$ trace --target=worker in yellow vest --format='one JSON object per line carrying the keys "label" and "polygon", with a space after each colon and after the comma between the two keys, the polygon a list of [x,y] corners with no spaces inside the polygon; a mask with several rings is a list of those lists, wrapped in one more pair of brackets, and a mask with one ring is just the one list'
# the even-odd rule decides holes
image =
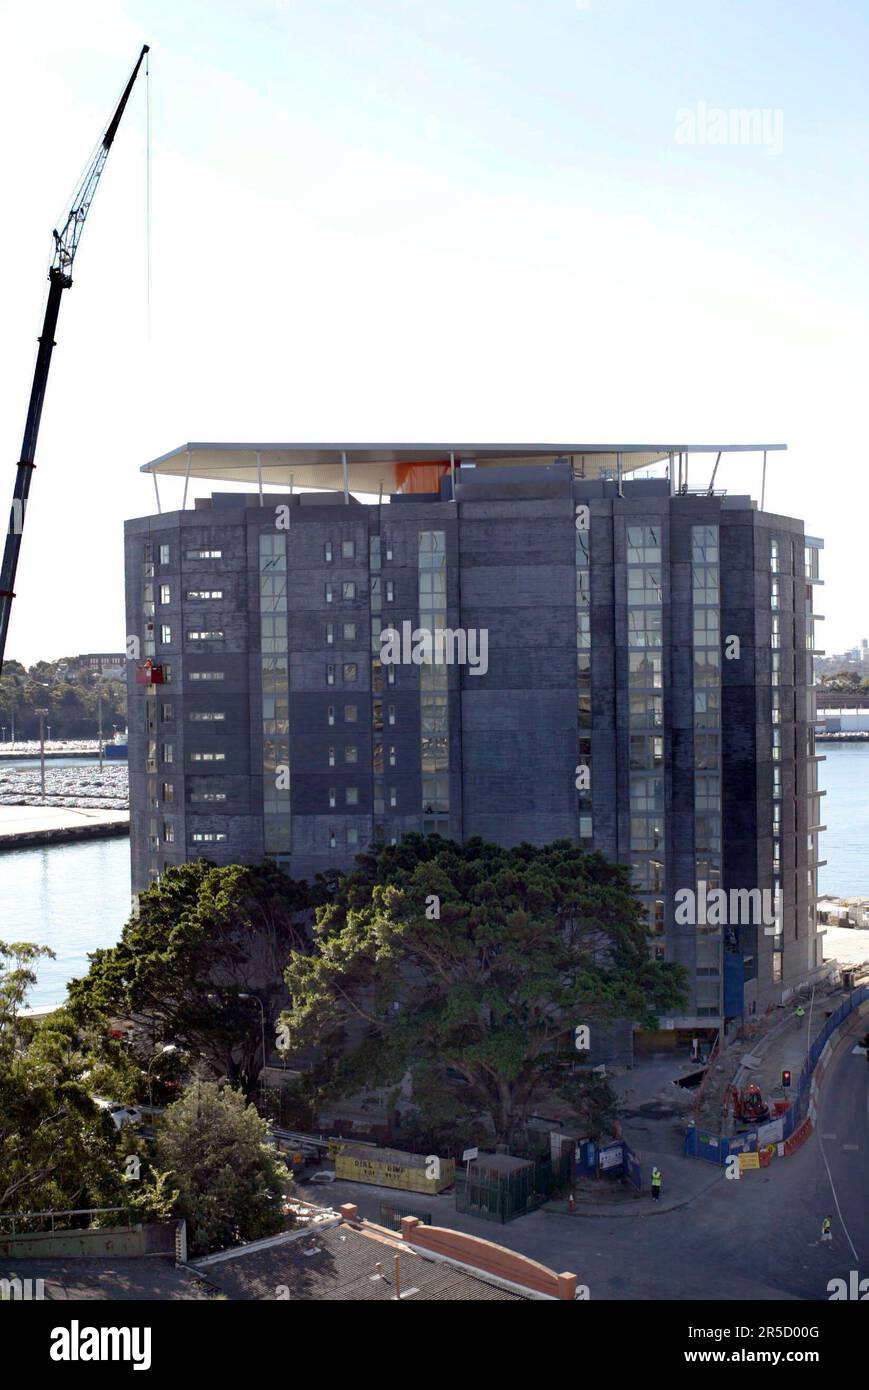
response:
{"label": "worker in yellow vest", "polygon": [[651,1191],[653,1200],[659,1200],[660,1196],[662,1180],[662,1175],[657,1166],[653,1166],[651,1177]]}

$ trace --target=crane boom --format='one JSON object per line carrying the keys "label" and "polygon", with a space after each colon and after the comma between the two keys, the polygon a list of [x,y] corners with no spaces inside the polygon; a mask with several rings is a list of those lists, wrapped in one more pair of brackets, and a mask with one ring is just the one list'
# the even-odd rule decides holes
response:
{"label": "crane boom", "polygon": [[35,462],[35,455],[62,294],[72,283],[72,267],[84,225],[111,147],[141,65],[150,47],[144,45],[111,120],[98,147],[79,184],[62,228],[53,230],[55,249],[48,275],[49,290],[37,355],[20,457],[17,466],[16,478],[0,576],[0,674],[1,676],[26,509]]}

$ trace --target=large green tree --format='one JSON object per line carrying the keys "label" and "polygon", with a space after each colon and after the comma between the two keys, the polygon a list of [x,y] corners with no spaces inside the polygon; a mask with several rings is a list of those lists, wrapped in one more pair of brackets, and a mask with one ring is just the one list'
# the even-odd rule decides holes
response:
{"label": "large green tree", "polygon": [[21,1212],[54,1209],[134,1205],[155,1219],[165,1215],[169,1204],[164,1182],[146,1168],[135,1187],[126,1183],[127,1157],[141,1147],[118,1134],[108,1116],[95,1105],[91,1096],[91,1075],[87,1052],[73,1017],[62,1008],[39,1022],[19,1014],[35,976],[34,967],[40,956],[54,954],[47,949],[26,943],[0,944],[0,1211]]}
{"label": "large green tree", "polygon": [[282,1199],[292,1179],[273,1149],[265,1144],[267,1124],[239,1092],[210,1082],[194,1081],[181,1098],[166,1109],[158,1132],[157,1161],[179,1193],[174,1210],[188,1222],[188,1241],[192,1253],[204,1254],[220,1248],[268,1236],[284,1229],[287,1223],[282,1213]]}
{"label": "large green tree", "polygon": [[678,966],[651,961],[645,912],[631,887],[628,870],[562,841],[540,849],[527,844],[508,849],[473,839],[464,844],[412,834],[379,853],[360,856],[357,870],[341,882],[334,900],[318,911],[313,954],[294,953],[286,978],[293,1003],[286,1016],[292,1045],[320,1044],[323,1059],[316,1078],[335,1095],[396,1083],[410,1072],[417,1094],[436,1095],[438,1110],[450,1094],[457,1113],[486,1115],[498,1140],[512,1141],[532,1108],[562,1084],[555,1056],[571,1049],[574,1028],[624,1017],[651,1026],[658,1011],[671,1011],[681,1000],[683,973]]}
{"label": "large green tree", "polygon": [[263,1062],[261,1021],[264,1016],[267,1055],[276,1041],[275,1024],[287,997],[283,974],[291,952],[305,950],[314,905],[326,901],[326,887],[292,881],[270,861],[256,868],[237,865],[218,867],[202,860],[167,869],[161,880],[140,895],[138,912],[130,918],[116,947],[93,952],[88,976],[70,983],[70,1006],[81,1020],[116,1017],[134,1022],[130,1045],[138,1064],[145,1067],[161,1045],[172,1044],[205,1062],[213,1078],[227,1078],[250,1094],[256,1085]]}

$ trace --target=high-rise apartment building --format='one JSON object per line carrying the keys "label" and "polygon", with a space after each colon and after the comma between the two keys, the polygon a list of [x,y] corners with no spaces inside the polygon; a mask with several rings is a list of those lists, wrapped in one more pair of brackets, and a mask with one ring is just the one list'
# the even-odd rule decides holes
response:
{"label": "high-rise apartment building", "polygon": [[[223,493],[125,525],[127,631],[138,659],[129,663],[129,742],[133,890],[138,893],[168,865],[203,856],[220,864],[274,857],[296,878],[349,865],[364,846],[414,830],[513,843],[570,840],[629,865],[648,914],[650,953],[687,966],[692,1001],[671,1027],[702,1027],[764,1008],[812,974],[821,962],[816,916],[820,792],[814,741],[812,596],[820,547],[795,519],[762,511],[749,497],[688,488],[685,454],[666,448],[190,445],[147,466],[157,476],[251,481],[250,493]],[[720,888],[737,907],[723,921],[705,906]],[[445,645],[420,665],[410,657],[446,629]],[[685,921],[684,889],[699,906]],[[634,478],[642,467],[668,476]],[[398,636],[382,651],[384,629]]]}

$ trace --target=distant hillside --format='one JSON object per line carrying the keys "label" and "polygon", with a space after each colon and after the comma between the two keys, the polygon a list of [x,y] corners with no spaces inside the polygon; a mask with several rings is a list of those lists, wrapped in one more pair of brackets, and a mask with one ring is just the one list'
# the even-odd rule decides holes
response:
{"label": "distant hillside", "polygon": [[[68,658],[55,662],[38,661],[27,670],[15,660],[6,660],[0,682],[0,725],[6,726],[6,740],[11,738],[13,711],[16,740],[37,739],[39,732],[39,720],[34,711],[40,707],[50,711],[44,721],[50,727],[52,739],[78,739],[96,737],[98,730],[97,708],[100,679],[97,673],[82,670],[76,666],[77,658]],[[124,680],[103,680],[103,733],[106,738],[111,737],[114,728],[125,729],[127,720],[126,684]]]}

